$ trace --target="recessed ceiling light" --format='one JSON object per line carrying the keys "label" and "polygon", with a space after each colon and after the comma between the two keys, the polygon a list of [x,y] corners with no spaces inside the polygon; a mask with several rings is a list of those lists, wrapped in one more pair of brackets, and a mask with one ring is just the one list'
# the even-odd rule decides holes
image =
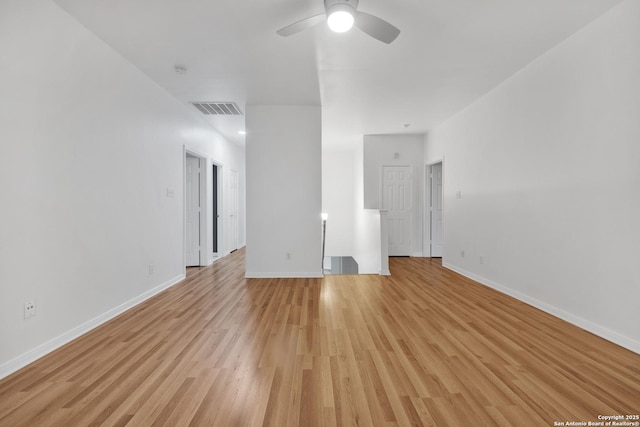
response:
{"label": "recessed ceiling light", "polygon": [[246,131],[242,130],[241,130],[237,132],[239,133],[238,134],[242,135],[246,135]]}

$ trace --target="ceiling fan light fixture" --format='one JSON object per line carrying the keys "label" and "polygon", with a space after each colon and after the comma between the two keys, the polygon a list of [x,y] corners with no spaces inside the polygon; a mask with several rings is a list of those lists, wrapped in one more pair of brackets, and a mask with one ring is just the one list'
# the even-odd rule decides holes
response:
{"label": "ceiling fan light fixture", "polygon": [[366,34],[382,42],[388,44],[394,41],[400,33],[399,29],[383,19],[365,12],[358,11],[358,6],[359,0],[324,0],[325,13],[314,15],[293,23],[282,28],[276,32],[281,36],[286,37],[315,26],[326,20],[331,30],[339,33],[348,31],[355,25]]}
{"label": "ceiling fan light fixture", "polygon": [[327,22],[330,29],[335,32],[340,33],[346,32],[352,28],[355,20],[355,9],[348,4],[342,3],[332,5],[327,12]]}

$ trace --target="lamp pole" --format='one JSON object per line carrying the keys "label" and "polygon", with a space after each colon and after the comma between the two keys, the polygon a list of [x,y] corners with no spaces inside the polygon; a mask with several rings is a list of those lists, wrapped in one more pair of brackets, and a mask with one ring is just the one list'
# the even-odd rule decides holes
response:
{"label": "lamp pole", "polygon": [[321,214],[322,220],[322,229],[323,233],[322,238],[322,253],[321,266],[321,270],[324,274],[324,261],[325,253],[326,231],[326,227],[328,216],[328,214],[324,213]]}

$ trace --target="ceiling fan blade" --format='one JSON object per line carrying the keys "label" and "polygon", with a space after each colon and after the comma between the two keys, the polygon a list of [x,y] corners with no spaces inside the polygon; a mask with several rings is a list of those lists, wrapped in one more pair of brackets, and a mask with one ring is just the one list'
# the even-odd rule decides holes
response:
{"label": "ceiling fan blade", "polygon": [[323,13],[306,18],[294,23],[284,27],[277,31],[278,34],[285,37],[299,32],[312,27],[322,22],[326,19],[326,15]]}
{"label": "ceiling fan blade", "polygon": [[400,33],[400,30],[391,24],[384,20],[375,16],[362,12],[358,12],[355,21],[356,26],[369,35],[387,44],[393,42]]}

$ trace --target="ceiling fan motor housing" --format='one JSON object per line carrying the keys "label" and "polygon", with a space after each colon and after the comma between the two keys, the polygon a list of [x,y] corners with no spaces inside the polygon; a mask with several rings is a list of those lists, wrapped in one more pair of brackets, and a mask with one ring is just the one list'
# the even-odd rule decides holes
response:
{"label": "ceiling fan motor housing", "polygon": [[349,12],[354,16],[355,16],[359,0],[324,0],[325,10],[328,16],[333,12],[337,11],[342,10]]}

